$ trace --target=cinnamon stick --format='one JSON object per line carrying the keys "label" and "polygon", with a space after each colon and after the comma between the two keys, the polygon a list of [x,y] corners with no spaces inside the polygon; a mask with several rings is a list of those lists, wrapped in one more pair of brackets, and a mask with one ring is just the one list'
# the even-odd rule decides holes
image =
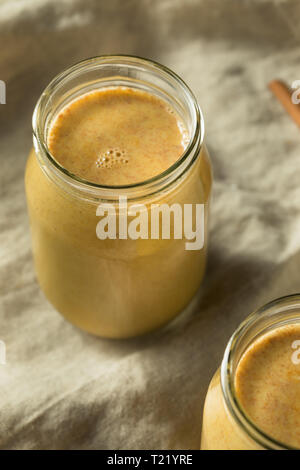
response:
{"label": "cinnamon stick", "polygon": [[292,94],[294,91],[289,88],[283,81],[279,80],[272,80],[268,85],[270,89],[278,100],[279,100],[285,109],[289,114],[298,126],[300,126],[300,104],[294,104],[292,101]]}

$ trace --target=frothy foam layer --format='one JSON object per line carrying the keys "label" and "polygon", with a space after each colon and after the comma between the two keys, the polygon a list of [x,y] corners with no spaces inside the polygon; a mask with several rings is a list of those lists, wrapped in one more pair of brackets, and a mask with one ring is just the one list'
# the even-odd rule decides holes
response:
{"label": "frothy foam layer", "polygon": [[100,155],[96,161],[96,166],[99,168],[112,168],[117,165],[124,165],[128,164],[129,160],[129,158],[125,150],[115,149],[110,149]]}
{"label": "frothy foam layer", "polygon": [[151,178],[165,171],[177,161],[183,153],[189,142],[189,131],[171,106],[156,96],[140,90],[123,87],[108,87],[83,95],[70,103],[56,116],[50,127],[47,141],[50,152],[61,165],[72,173],[86,180],[100,184],[113,185],[134,184]]}

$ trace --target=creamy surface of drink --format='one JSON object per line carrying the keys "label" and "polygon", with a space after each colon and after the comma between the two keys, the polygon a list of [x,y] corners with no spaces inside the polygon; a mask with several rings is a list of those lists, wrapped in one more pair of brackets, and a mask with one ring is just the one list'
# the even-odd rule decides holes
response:
{"label": "creamy surface of drink", "polygon": [[151,178],[165,171],[177,161],[183,153],[189,139],[189,135],[183,123],[166,102],[152,94],[139,90],[120,86],[100,89],[83,95],[70,103],[62,109],[53,122],[48,133],[48,147],[51,153],[62,166],[72,173],[90,182],[106,185],[122,185],[138,183]]}
{"label": "creamy surface of drink", "polygon": [[235,381],[236,395],[245,411],[255,425],[271,437],[284,444],[293,447],[300,448],[300,324],[292,324],[277,328],[258,339],[246,350],[239,363],[236,373]]}

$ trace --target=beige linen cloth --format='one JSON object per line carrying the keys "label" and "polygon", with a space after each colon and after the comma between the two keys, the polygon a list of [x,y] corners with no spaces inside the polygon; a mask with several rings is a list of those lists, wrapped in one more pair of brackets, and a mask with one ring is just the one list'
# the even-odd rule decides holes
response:
{"label": "beige linen cloth", "polygon": [[[199,445],[203,403],[209,380],[220,362],[227,341],[238,324],[255,308],[279,295],[300,291],[300,131],[267,89],[268,81],[279,76],[290,83],[300,78],[299,18],[300,6],[298,0],[108,0],[1,0],[0,5],[0,78],[7,84],[7,104],[0,104],[1,209],[0,280],[0,339],[7,344],[7,364],[0,366],[0,449],[197,449]],[[185,314],[167,328],[147,337],[126,341],[110,341],[95,338],[80,331],[63,320],[41,293],[34,275],[23,181],[26,158],[31,145],[31,116],[34,105],[42,90],[55,74],[78,60],[103,53],[129,53],[152,58],[169,66],[184,78],[196,94],[205,116],[207,140],[214,168],[214,194],[211,213],[210,244],[207,275],[198,295]]]}

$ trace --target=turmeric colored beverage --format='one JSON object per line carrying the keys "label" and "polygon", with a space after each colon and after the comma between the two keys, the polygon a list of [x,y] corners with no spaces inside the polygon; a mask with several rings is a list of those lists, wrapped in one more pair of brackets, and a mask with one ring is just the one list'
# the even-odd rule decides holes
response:
{"label": "turmeric colored beverage", "polygon": [[[111,56],[85,61],[64,72],[50,84],[39,100],[33,118],[35,151],[30,154],[26,171],[26,189],[32,236],[35,265],[39,282],[48,299],[64,317],[77,326],[96,335],[114,338],[123,338],[148,332],[165,324],[181,312],[197,291],[203,277],[206,259],[208,215],[211,186],[211,170],[208,155],[203,142],[203,125],[198,106],[186,85],[171,72],[156,64],[138,58]],[[112,203],[119,219],[117,201],[120,196],[126,196],[130,204],[143,203],[148,211],[151,204],[203,204],[205,208],[205,237],[203,247],[196,251],[185,250],[185,239],[142,239],[121,239],[118,235],[113,239],[98,239],[96,229],[99,218],[96,213],[99,203]]]}

